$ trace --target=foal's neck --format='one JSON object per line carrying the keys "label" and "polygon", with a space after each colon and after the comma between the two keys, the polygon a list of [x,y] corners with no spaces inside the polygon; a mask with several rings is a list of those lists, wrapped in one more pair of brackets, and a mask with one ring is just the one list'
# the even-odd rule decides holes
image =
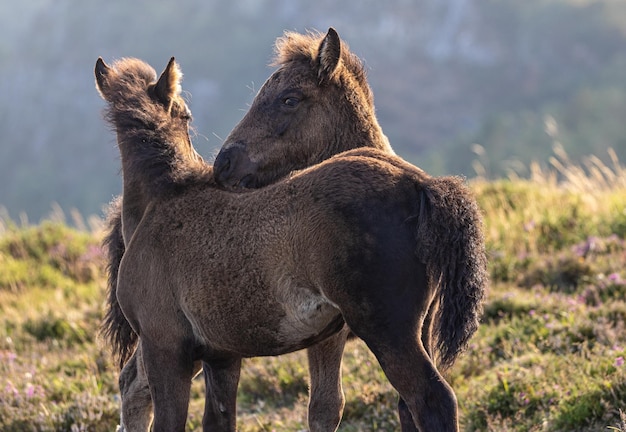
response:
{"label": "foal's neck", "polygon": [[167,139],[153,130],[135,129],[118,130],[118,141],[121,157],[125,192],[139,193],[134,189],[140,189],[140,193],[147,196],[158,195],[162,188],[173,181],[173,175],[180,163],[175,152],[172,148],[172,144],[168,143]]}
{"label": "foal's neck", "polygon": [[188,140],[180,133],[170,133],[158,124],[127,127],[122,128],[118,125],[117,135],[122,164],[123,188],[123,227],[124,237],[128,242],[150,203],[176,191],[180,186],[195,181],[204,181],[210,177],[210,169],[195,151]]}
{"label": "foal's neck", "polygon": [[378,121],[374,118],[374,124],[370,132],[368,141],[366,147],[373,147],[386,153],[395,154],[387,136],[383,132],[382,128],[378,125]]}
{"label": "foal's neck", "polygon": [[327,146],[327,150],[328,154],[323,155],[323,160],[331,157],[341,152],[348,150],[352,150],[360,148],[374,148],[380,150],[385,153],[396,155],[390,144],[388,139],[382,130],[375,116],[366,118],[358,118],[353,123],[353,129],[349,129],[346,135],[340,136],[333,146]]}

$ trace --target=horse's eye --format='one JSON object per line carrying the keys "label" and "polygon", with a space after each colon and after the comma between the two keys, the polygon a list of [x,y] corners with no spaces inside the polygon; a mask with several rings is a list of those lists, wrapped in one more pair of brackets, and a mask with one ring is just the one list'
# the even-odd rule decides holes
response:
{"label": "horse's eye", "polygon": [[288,107],[293,108],[297,106],[300,101],[300,99],[296,97],[287,97],[283,99],[283,104]]}

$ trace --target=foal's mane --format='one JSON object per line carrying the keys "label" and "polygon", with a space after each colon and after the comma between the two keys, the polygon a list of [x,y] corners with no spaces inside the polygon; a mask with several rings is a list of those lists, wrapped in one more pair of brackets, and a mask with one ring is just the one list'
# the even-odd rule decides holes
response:
{"label": "foal's mane", "polygon": [[[292,62],[309,62],[313,68],[318,59],[320,45],[326,34],[316,31],[309,31],[304,34],[290,31],[286,31],[283,35],[276,40],[274,48],[274,58],[271,64],[273,66],[285,66]],[[367,81],[367,75],[363,64],[361,60],[358,56],[351,52],[347,43],[341,40],[341,53],[340,62],[334,74],[334,78],[335,82],[345,84],[355,80],[364,92],[370,103],[373,103],[373,95]]]}
{"label": "foal's mane", "polygon": [[181,136],[185,136],[189,133],[172,127],[173,117],[177,112],[187,116],[188,109],[181,95],[181,85],[182,73],[177,63],[172,63],[167,91],[173,98],[168,108],[154,99],[155,85],[157,85],[157,74],[152,67],[139,59],[131,58],[123,58],[113,62],[111,76],[107,80],[106,98],[109,102],[104,112],[105,118],[116,130],[121,146],[135,146],[127,171],[131,173],[142,173],[155,181],[156,190],[166,190],[195,182],[213,183],[213,167],[207,164],[191,145],[181,145]]}

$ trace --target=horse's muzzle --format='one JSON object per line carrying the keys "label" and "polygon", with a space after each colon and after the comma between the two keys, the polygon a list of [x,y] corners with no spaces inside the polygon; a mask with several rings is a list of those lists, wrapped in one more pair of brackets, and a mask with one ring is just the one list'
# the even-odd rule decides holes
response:
{"label": "horse's muzzle", "polygon": [[237,187],[249,187],[254,183],[253,178],[258,168],[257,164],[251,161],[245,149],[245,144],[239,142],[234,143],[234,144],[222,147],[215,160],[213,165],[215,178],[218,184],[223,186],[232,188]]}

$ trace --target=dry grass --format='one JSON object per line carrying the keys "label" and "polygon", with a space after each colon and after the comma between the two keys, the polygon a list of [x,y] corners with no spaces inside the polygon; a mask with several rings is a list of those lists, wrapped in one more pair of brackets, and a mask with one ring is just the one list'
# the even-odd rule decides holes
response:
{"label": "dry grass", "polygon": [[[471,346],[446,376],[458,395],[462,431],[626,431],[626,364],[626,171],[614,157],[608,166],[591,157],[583,166],[576,166],[557,148],[549,169],[531,165],[527,179],[516,177],[495,181],[480,179],[471,182],[484,213],[492,282],[481,326]],[[118,419],[117,373],[113,362],[96,336],[104,302],[103,258],[98,248],[100,224],[71,214],[69,222],[80,229],[66,228],[67,218],[57,209],[54,221],[36,225],[4,219],[0,226],[0,429],[4,431],[113,431]],[[248,359],[244,363],[239,391],[238,430],[245,432],[306,430],[307,374],[304,352],[273,358]],[[347,403],[340,431],[397,430],[396,395],[368,349],[359,341],[348,344],[344,358],[343,371]],[[200,430],[203,405],[203,381],[195,381],[187,430]]]}

